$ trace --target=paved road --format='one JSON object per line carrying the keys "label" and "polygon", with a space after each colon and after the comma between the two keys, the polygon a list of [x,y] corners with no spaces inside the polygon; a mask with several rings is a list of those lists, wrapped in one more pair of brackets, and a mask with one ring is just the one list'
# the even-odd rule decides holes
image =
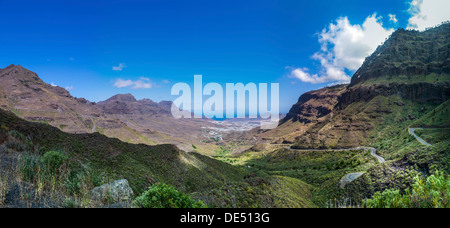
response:
{"label": "paved road", "polygon": [[340,184],[341,188],[344,189],[346,184],[347,184],[353,181],[365,173],[361,172],[358,172],[356,173],[352,173],[348,174],[341,179]]}
{"label": "paved road", "polygon": [[415,130],[422,129],[424,128],[409,128],[409,130],[408,130],[411,135],[413,135],[416,139],[418,141],[422,144],[426,146],[430,146],[432,145],[428,143],[421,138],[415,134]]}
{"label": "paved road", "polygon": [[[291,147],[286,148],[291,150],[310,151],[339,151],[360,150],[372,150],[371,155],[375,157],[380,163],[384,163],[385,159],[382,157],[376,154],[377,150],[375,148],[367,147],[360,147],[349,149],[322,149],[324,150],[316,149],[294,149]],[[345,189],[345,185],[353,181],[359,177],[364,173],[361,172],[358,172],[354,173],[350,173],[343,177],[340,182],[342,190],[344,187]],[[415,130],[420,129],[424,129],[422,128],[409,128],[408,130],[410,134],[414,136],[420,143],[426,146],[431,146],[431,145],[415,134]]]}
{"label": "paved road", "polygon": [[365,147],[358,147],[358,149],[362,149],[369,150],[373,151],[371,153],[372,157],[373,155],[380,163],[384,163],[385,161],[386,160],[382,157],[376,154],[377,150],[375,148]]}

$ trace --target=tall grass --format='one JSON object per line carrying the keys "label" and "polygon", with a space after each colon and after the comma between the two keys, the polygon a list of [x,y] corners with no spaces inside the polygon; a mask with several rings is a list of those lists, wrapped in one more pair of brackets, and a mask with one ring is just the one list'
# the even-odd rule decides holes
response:
{"label": "tall grass", "polygon": [[[77,202],[79,206],[86,207],[92,206],[92,202],[90,199],[90,190],[101,184],[102,180],[100,176],[95,172],[87,167],[70,160],[68,155],[58,151],[50,151],[41,156],[34,153],[25,153],[20,156],[19,163],[19,169],[21,177],[24,181],[31,183],[35,186],[35,196],[41,198],[45,193],[47,197],[53,197],[57,201],[62,201],[67,202],[72,201]],[[68,201],[66,197],[71,197]],[[73,203],[69,204],[73,206]]]}

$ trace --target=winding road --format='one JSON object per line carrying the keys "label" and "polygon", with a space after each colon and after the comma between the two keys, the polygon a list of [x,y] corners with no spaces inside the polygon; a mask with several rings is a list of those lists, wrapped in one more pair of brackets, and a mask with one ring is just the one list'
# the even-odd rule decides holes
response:
{"label": "winding road", "polygon": [[358,147],[357,149],[371,150],[372,151],[371,154],[373,156],[381,163],[384,163],[385,161],[386,160],[382,157],[376,154],[377,150],[375,148],[365,147]]}
{"label": "winding road", "polygon": [[432,145],[428,143],[421,138],[415,134],[415,130],[420,130],[424,128],[409,128],[408,130],[410,134],[414,136],[418,142],[419,141],[422,144],[426,146],[430,146]]}

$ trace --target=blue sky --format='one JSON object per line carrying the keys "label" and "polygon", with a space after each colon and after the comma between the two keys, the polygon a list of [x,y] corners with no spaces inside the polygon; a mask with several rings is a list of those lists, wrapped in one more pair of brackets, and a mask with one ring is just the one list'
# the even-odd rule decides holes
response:
{"label": "blue sky", "polygon": [[[344,80],[354,72],[355,64],[350,62],[352,56],[332,49],[341,38],[346,40],[345,31],[360,27],[363,37],[356,47],[367,45],[362,41],[369,40],[371,26],[363,27],[364,23],[370,16],[385,29],[388,35],[392,29],[411,26],[413,14],[428,13],[419,9],[426,4],[415,4],[415,11],[411,9],[411,0],[365,1],[358,0],[274,1],[220,1],[128,0],[90,1],[54,0],[31,1],[20,0],[10,1],[0,0],[0,68],[13,64],[19,64],[37,73],[46,82],[69,88],[71,94],[77,97],[84,97],[92,101],[102,101],[118,93],[132,93],[138,98],[148,98],[158,101],[176,99],[169,94],[172,84],[178,82],[192,83],[194,74],[201,74],[205,83],[210,82],[225,83],[229,82],[280,83],[280,107],[282,112],[286,112],[302,93]],[[334,32],[335,39],[319,42],[319,38]],[[338,69],[342,78],[333,77],[328,69]],[[343,33],[332,31],[330,25],[340,26]],[[416,22],[418,28],[433,22],[428,22],[423,25]],[[357,48],[358,58],[364,53]],[[117,82],[126,82],[120,89]],[[318,56],[329,58],[321,62]],[[329,50],[323,51],[325,45]]]}

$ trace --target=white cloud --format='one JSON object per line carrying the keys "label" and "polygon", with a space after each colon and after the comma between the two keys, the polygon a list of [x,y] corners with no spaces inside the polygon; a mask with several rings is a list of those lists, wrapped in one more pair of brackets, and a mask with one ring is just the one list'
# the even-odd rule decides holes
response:
{"label": "white cloud", "polygon": [[152,88],[152,84],[150,83],[139,80],[134,82],[134,86],[131,88],[136,89],[148,89]]}
{"label": "white cloud", "polygon": [[114,66],[113,65],[112,70],[117,71],[121,71],[127,66],[123,63],[119,63],[119,66]]}
{"label": "white cloud", "polygon": [[299,79],[304,82],[313,83],[338,82],[342,83],[349,82],[351,77],[347,75],[346,70],[355,71],[363,64],[365,58],[371,54],[388,36],[395,31],[392,29],[385,29],[380,21],[380,18],[374,14],[366,18],[365,22],[361,25],[352,25],[346,16],[336,20],[336,23],[331,23],[328,28],[323,29],[319,36],[319,42],[321,45],[321,50],[312,56],[313,59],[320,61],[321,65],[321,71],[317,74],[309,74],[307,68],[300,68],[292,69],[291,76]]}
{"label": "white cloud", "polygon": [[166,84],[170,84],[170,81],[168,80],[163,80],[162,83]]}
{"label": "white cloud", "polygon": [[450,0],[413,0],[410,4],[410,9],[408,10],[412,17],[409,20],[408,29],[417,29],[421,31],[425,30],[427,28],[435,26],[445,21],[450,21],[450,15],[449,11],[450,7]]}
{"label": "white cloud", "polygon": [[133,81],[129,80],[117,79],[114,84],[115,87],[120,88],[127,87],[133,85]]}
{"label": "white cloud", "polygon": [[54,87],[58,86],[53,82],[52,81],[50,85]]}
{"label": "white cloud", "polygon": [[153,87],[153,85],[150,80],[150,79],[142,77],[140,79],[135,81],[129,80],[117,79],[114,83],[114,87],[121,88],[127,87],[131,87],[133,89],[149,89]]}
{"label": "white cloud", "polygon": [[398,22],[398,19],[397,19],[395,14],[388,14],[389,18],[389,20],[395,24]]}

